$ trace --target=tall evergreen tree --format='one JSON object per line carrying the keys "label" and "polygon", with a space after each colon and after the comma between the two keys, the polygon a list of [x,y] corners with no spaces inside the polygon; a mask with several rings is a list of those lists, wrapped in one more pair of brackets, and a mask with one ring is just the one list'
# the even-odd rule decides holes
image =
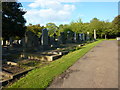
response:
{"label": "tall evergreen tree", "polygon": [[22,7],[22,4],[17,2],[2,2],[2,36],[4,40],[8,39],[9,37],[13,37],[18,36],[19,37],[23,37],[25,32],[26,27],[25,26],[26,21],[23,16],[26,12],[22,10],[24,9],[20,8]]}

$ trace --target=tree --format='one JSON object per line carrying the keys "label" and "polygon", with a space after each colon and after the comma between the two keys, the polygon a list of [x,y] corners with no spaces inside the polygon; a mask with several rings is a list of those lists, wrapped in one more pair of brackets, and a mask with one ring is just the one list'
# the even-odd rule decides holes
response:
{"label": "tree", "polygon": [[120,15],[116,16],[112,22],[113,32],[116,33],[116,36],[120,36]]}
{"label": "tree", "polygon": [[21,3],[13,2],[2,2],[2,36],[4,40],[8,39],[10,37],[14,37],[18,36],[19,37],[23,37],[25,32],[26,27],[25,26],[26,21],[23,16],[26,12],[21,9],[22,6]]}
{"label": "tree", "polygon": [[40,24],[35,25],[29,24],[27,27],[27,31],[31,31],[37,35],[39,38],[42,33],[42,29],[44,28],[44,26],[40,26]]}
{"label": "tree", "polygon": [[52,36],[57,33],[58,29],[58,27],[53,23],[48,23],[47,22],[46,27],[48,30],[49,37],[50,36]]}

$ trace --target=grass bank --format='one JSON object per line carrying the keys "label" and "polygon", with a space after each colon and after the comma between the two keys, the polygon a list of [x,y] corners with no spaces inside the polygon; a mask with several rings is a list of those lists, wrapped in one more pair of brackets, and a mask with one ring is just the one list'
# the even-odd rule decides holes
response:
{"label": "grass bank", "polygon": [[52,62],[48,65],[44,67],[35,69],[31,71],[24,77],[19,80],[10,86],[8,87],[11,88],[46,88],[51,82],[54,78],[55,77],[62,73],[72,65],[80,58],[85,54],[92,48],[98,44],[99,43],[103,41],[104,40],[99,40],[93,43],[88,44],[84,46],[80,49],[73,52],[71,52],[68,54],[57,60]]}

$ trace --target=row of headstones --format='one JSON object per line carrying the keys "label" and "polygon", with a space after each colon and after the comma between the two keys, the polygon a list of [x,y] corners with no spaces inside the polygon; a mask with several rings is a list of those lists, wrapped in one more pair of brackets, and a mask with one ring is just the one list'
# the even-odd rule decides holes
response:
{"label": "row of headstones", "polygon": [[[34,32],[28,31],[25,33],[25,37],[21,40],[18,40],[16,41],[18,45],[19,44],[23,46],[23,47],[32,49],[33,48],[40,48],[38,47],[43,46],[47,47],[48,45],[55,44],[53,45],[59,44],[63,44],[71,42],[78,42],[88,40],[90,40],[90,36],[88,31],[86,36],[84,33],[77,34],[72,32],[72,37],[70,34],[71,34],[68,30],[67,36],[64,32],[61,32],[60,36],[57,38],[57,44],[55,38],[56,37],[49,37],[48,34],[48,30],[47,29],[43,29],[42,32],[42,34],[40,38],[38,38],[38,36],[33,33]],[[14,41],[10,38],[9,42],[7,42],[10,46],[13,42]],[[94,38],[96,41],[96,30],[94,30]]]}

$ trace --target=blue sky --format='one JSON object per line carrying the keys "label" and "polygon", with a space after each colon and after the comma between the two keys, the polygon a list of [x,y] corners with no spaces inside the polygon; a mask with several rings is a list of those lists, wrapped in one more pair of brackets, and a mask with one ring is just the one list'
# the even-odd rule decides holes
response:
{"label": "blue sky", "polygon": [[46,3],[45,0],[36,0],[33,2],[21,2],[23,6],[23,8],[28,12],[24,15],[27,21],[27,26],[30,23],[34,24],[38,24],[45,25],[47,23],[52,22],[56,24],[56,25],[63,24],[68,24],[72,21],[74,21],[78,19],[79,18],[81,18],[83,22],[88,22],[93,18],[95,17],[101,20],[105,20],[112,21],[118,14],[118,2],[62,2],[55,0],[46,0]]}

